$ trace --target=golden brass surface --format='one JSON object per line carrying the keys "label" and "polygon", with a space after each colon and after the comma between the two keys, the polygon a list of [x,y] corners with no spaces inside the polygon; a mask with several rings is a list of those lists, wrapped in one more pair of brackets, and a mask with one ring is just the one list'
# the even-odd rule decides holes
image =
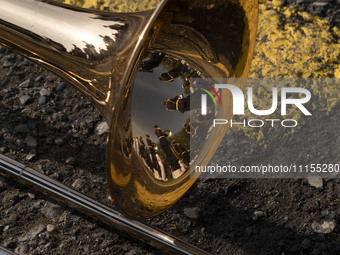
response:
{"label": "golden brass surface", "polygon": [[0,29],[0,40],[3,45],[15,50],[51,70],[76,87],[90,99],[102,113],[108,122],[110,122],[115,102],[122,86],[129,75],[129,67],[143,38],[147,25],[152,18],[153,12],[149,11],[134,13],[115,13],[79,8],[51,1],[27,0],[17,0],[9,1],[1,0],[0,5],[1,20]]}
{"label": "golden brass surface", "polygon": [[[0,43],[19,52],[56,73],[83,92],[103,114],[110,126],[106,158],[107,178],[112,196],[119,210],[130,217],[137,218],[145,218],[155,216],[173,205],[191,186],[195,182],[195,178],[190,178],[189,165],[202,165],[207,164],[215,152],[228,128],[224,125],[210,133],[198,154],[190,160],[185,153],[190,151],[190,136],[177,140],[185,130],[183,126],[189,117],[189,112],[168,111],[160,103],[183,93],[185,86],[181,87],[183,81],[190,80],[190,76],[210,78],[246,77],[249,70],[255,44],[258,14],[258,4],[256,0],[225,0],[205,1],[183,0],[164,1],[153,11],[148,11],[129,13],[118,13],[78,8],[52,1],[32,0],[0,0]],[[224,104],[217,112],[217,118],[231,118],[231,94],[221,91],[221,97]]]}

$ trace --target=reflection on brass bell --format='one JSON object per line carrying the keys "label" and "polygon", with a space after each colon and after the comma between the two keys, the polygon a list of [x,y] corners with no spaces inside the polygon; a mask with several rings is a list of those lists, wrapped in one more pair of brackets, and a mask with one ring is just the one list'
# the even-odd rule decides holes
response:
{"label": "reflection on brass bell", "polygon": [[[190,137],[185,126],[190,117],[189,98],[193,90],[189,79],[201,77],[206,78],[246,77],[249,70],[256,38],[258,8],[256,0],[233,0],[195,1],[191,0],[163,1],[155,10],[131,13],[118,13],[78,8],[50,1],[36,0],[2,0],[0,7],[0,44],[15,50],[52,71],[76,87],[93,102],[106,119],[110,127],[106,159],[107,177],[110,191],[118,208],[129,217],[142,218],[155,216],[171,206],[191,187],[195,180],[189,173],[190,164],[207,164],[215,152],[227,129],[226,125],[217,129],[205,142],[200,153],[190,160]],[[222,91],[220,95],[223,103],[222,113],[225,119],[230,118],[230,95]],[[160,102],[174,99],[174,105],[164,106]]]}

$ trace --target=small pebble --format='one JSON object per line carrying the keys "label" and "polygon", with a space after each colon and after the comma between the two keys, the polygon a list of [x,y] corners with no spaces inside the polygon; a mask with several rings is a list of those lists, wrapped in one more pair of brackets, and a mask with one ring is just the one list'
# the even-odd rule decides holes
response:
{"label": "small pebble", "polygon": [[31,83],[29,79],[27,80],[26,80],[18,85],[18,86],[23,88],[27,88],[31,86]]}
{"label": "small pebble", "polygon": [[0,147],[0,152],[2,153],[6,153],[8,151],[7,147]]}
{"label": "small pebble", "polygon": [[74,157],[70,157],[66,159],[66,164],[73,165],[75,164],[75,158]]}
{"label": "small pebble", "polygon": [[25,141],[27,145],[27,146],[32,147],[37,147],[37,142],[35,138],[30,135],[28,135],[25,140]]}
{"label": "small pebble", "polygon": [[27,193],[28,197],[31,197],[29,198],[34,199],[35,197],[36,196],[32,193]]}
{"label": "small pebble", "polygon": [[107,133],[109,131],[109,127],[106,121],[103,122],[97,125],[97,127],[95,129],[95,133],[99,135],[101,135]]}
{"label": "small pebble", "polygon": [[77,189],[80,189],[85,186],[85,181],[81,179],[79,179],[75,180],[72,184],[72,188],[73,187]]}
{"label": "small pebble", "polygon": [[40,95],[43,96],[50,96],[52,92],[51,91],[50,89],[46,89],[44,88],[40,90]]}
{"label": "small pebble", "polygon": [[29,161],[33,159],[37,156],[37,153],[35,149],[31,150],[29,154],[26,156],[26,160]]}
{"label": "small pebble", "polygon": [[55,229],[55,225],[49,224],[46,226],[47,231],[49,232],[53,232]]}
{"label": "small pebble", "polygon": [[30,102],[31,98],[31,97],[27,95],[24,95],[20,97],[19,100],[21,105],[26,105]]}
{"label": "small pebble", "polygon": [[334,229],[336,225],[335,221],[326,221],[326,220],[321,223],[317,222],[313,222],[312,224],[312,228],[314,232],[318,233],[327,234],[331,233]]}
{"label": "small pebble", "polygon": [[308,177],[307,180],[309,185],[313,187],[321,189],[322,187],[323,189],[323,179],[321,177],[317,176],[311,176],[313,177]]}
{"label": "small pebble", "polygon": [[60,83],[56,89],[57,92],[61,92],[66,88],[66,84],[67,83],[64,82]]}
{"label": "small pebble", "polygon": [[41,105],[46,103],[47,101],[47,97],[45,96],[41,96],[38,101],[39,104]]}
{"label": "small pebble", "polygon": [[62,138],[58,138],[55,140],[55,144],[58,145],[62,145],[64,142]]}
{"label": "small pebble", "polygon": [[265,216],[265,213],[262,211],[256,211],[252,214],[254,214],[253,219],[254,220],[259,220],[257,219],[261,218]]}
{"label": "small pebble", "polygon": [[200,208],[198,207],[194,207],[192,208],[184,208],[184,214],[188,217],[192,219],[198,219],[199,217]]}

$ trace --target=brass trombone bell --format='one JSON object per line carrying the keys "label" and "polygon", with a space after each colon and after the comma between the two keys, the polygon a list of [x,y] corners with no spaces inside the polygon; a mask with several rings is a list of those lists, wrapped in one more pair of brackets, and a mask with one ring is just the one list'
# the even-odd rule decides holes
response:
{"label": "brass trombone bell", "polygon": [[[178,109],[171,110],[169,99],[175,98],[183,100],[195,90],[190,83],[190,78],[215,78],[246,77],[249,71],[255,45],[258,14],[258,4],[256,0],[216,0],[212,1],[176,0],[163,0],[155,10],[129,13],[121,13],[85,9],[46,0],[0,0],[0,43],[20,53],[57,74],[69,83],[75,86],[95,104],[110,126],[106,156],[107,181],[114,201],[120,211],[132,218],[147,218],[157,215],[175,203],[195,182],[195,178],[190,178],[189,165],[207,164],[217,149],[227,129],[226,125],[217,129],[205,142],[200,153],[190,158],[190,136],[185,134],[187,121],[191,112]],[[220,95],[225,105],[216,113],[226,119],[231,117],[230,94],[221,91]],[[166,101],[169,105],[162,105],[161,101]]]}

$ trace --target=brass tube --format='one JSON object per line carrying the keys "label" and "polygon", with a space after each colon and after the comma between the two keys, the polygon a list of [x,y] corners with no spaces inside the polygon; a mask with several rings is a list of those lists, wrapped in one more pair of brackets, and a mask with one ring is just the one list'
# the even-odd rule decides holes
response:
{"label": "brass tube", "polygon": [[165,251],[171,254],[210,254],[183,241],[151,227],[138,221],[132,220],[126,217],[117,211],[108,206],[98,202],[71,188],[58,182],[39,172],[15,161],[1,154],[0,155],[0,174],[10,177],[26,185],[30,186],[46,195],[64,203],[71,207],[72,207],[111,226],[132,236],[157,248]]}
{"label": "brass tube", "polygon": [[153,10],[133,13],[117,13],[84,9],[51,1],[37,0],[0,0],[0,44],[12,49],[20,53],[57,74],[76,87],[92,101],[101,112],[109,123],[112,117],[112,109],[115,103],[118,92],[129,68],[131,58],[134,58],[136,48],[138,48],[142,35],[155,12]]}
{"label": "brass tube", "polygon": [[16,255],[16,253],[10,251],[2,247],[0,247],[0,255]]}

